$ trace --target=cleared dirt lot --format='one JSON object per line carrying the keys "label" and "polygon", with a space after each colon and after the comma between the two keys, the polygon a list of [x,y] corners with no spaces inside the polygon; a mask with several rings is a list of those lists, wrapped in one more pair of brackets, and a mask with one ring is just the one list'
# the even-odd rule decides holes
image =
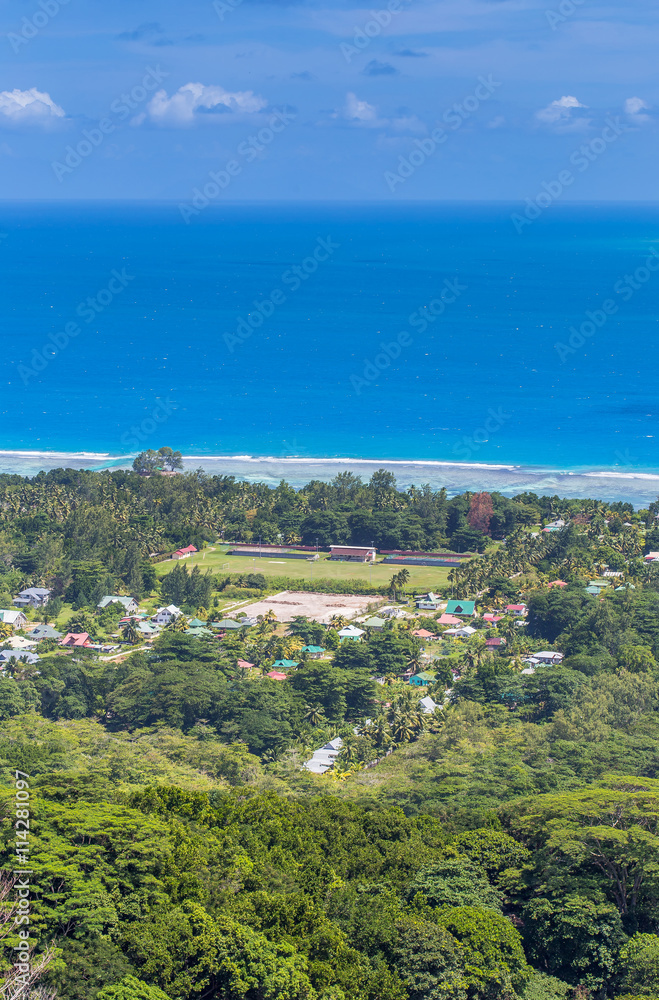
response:
{"label": "cleared dirt lot", "polygon": [[288,591],[284,591],[253,604],[243,605],[241,609],[247,612],[250,616],[264,614],[271,610],[276,614],[278,620],[282,622],[291,621],[295,616],[302,615],[326,624],[335,615],[341,615],[347,618],[353,618],[364,614],[369,605],[377,603],[377,598],[372,596],[335,595]]}

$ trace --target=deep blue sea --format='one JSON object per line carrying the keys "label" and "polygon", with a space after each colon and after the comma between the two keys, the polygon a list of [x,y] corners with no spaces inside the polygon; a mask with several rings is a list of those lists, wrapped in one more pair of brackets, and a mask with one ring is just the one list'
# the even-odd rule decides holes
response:
{"label": "deep blue sea", "polygon": [[[445,481],[452,487],[516,488],[535,484],[553,492],[603,494],[656,496],[659,480],[632,478],[640,473],[659,473],[657,371],[659,356],[659,275],[644,266],[653,249],[659,254],[659,207],[553,205],[519,235],[509,216],[520,206],[495,205],[280,205],[208,207],[186,225],[176,205],[104,204],[0,204],[0,313],[3,344],[0,449],[9,452],[86,452],[122,456],[166,443],[193,457],[191,464],[225,468],[257,478],[291,470],[293,480],[332,474],[341,463],[311,463],[311,459],[343,458],[399,461],[403,481]],[[61,457],[5,456],[0,466],[30,470],[64,462]],[[213,465],[208,456],[267,456],[268,463],[238,460]],[[412,462],[451,463],[416,469]],[[612,470],[614,478],[591,474]]]}

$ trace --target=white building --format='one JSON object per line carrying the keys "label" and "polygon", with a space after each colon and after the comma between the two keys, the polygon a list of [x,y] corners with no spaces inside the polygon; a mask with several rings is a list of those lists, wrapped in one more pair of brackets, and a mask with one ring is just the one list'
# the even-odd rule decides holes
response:
{"label": "white building", "polygon": [[174,605],[170,605],[159,609],[158,610],[151,620],[157,624],[162,625],[167,625],[174,619],[179,617],[182,613],[180,609]]}
{"label": "white building", "polygon": [[343,741],[340,737],[336,737],[314,752],[311,759],[305,763],[304,767],[314,773],[323,774],[333,766],[340,752],[343,745]]}

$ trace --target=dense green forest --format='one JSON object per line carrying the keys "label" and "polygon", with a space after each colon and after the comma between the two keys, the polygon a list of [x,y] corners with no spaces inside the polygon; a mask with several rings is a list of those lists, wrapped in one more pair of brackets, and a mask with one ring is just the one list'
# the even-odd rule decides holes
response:
{"label": "dense green forest", "polygon": [[[284,627],[268,619],[224,637],[188,634],[181,618],[148,645],[135,639],[114,660],[89,649],[64,650],[49,638],[38,643],[39,663],[18,656],[0,673],[0,754],[4,880],[0,884],[5,986],[10,992],[16,947],[16,775],[29,775],[31,962],[40,977],[20,997],[69,1000],[583,1000],[659,998],[659,574],[643,555],[659,548],[658,505],[636,512],[631,505],[543,497],[464,494],[453,498],[424,486],[400,492],[390,474],[380,471],[366,484],[348,474],[295,491],[196,473],[169,477],[59,470],[33,478],[0,476],[0,608],[27,585],[52,587],[51,602],[30,617],[105,637],[116,632],[121,609],[95,607],[103,594],[123,593],[156,603],[172,601],[201,616],[233,592],[257,596],[269,587],[262,574],[212,575],[177,567],[158,580],[153,562],[181,544],[253,539],[355,544],[482,553],[451,572],[449,591],[498,614],[495,626],[474,618],[474,636],[433,644],[432,682],[418,691],[400,678],[428,667],[418,625],[437,627],[438,614],[420,618],[414,610],[354,643],[338,643],[337,627],[298,617]],[[321,776],[302,769],[313,750],[337,735],[344,741],[336,766]],[[266,676],[274,660],[290,655],[299,663],[283,683]],[[561,665],[525,667],[538,649],[563,652]],[[585,586],[607,570],[622,574],[595,595]],[[329,657],[316,661],[301,651],[303,643],[321,645]],[[522,601],[529,609],[522,625],[505,608]],[[424,714],[418,698],[430,694],[441,707]],[[568,523],[551,533],[540,528],[559,517]]]}

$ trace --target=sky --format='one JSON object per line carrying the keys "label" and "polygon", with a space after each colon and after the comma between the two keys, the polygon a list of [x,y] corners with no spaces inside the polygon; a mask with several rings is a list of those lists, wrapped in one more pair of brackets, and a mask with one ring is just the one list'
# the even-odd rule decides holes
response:
{"label": "sky", "polygon": [[659,101],[656,55],[659,45],[659,6],[651,0],[437,0],[376,0],[372,8],[317,0],[85,0],[0,0],[0,200],[154,199],[191,204],[220,189],[225,200],[314,201],[502,200],[532,207],[538,197],[583,201],[655,200]]}

